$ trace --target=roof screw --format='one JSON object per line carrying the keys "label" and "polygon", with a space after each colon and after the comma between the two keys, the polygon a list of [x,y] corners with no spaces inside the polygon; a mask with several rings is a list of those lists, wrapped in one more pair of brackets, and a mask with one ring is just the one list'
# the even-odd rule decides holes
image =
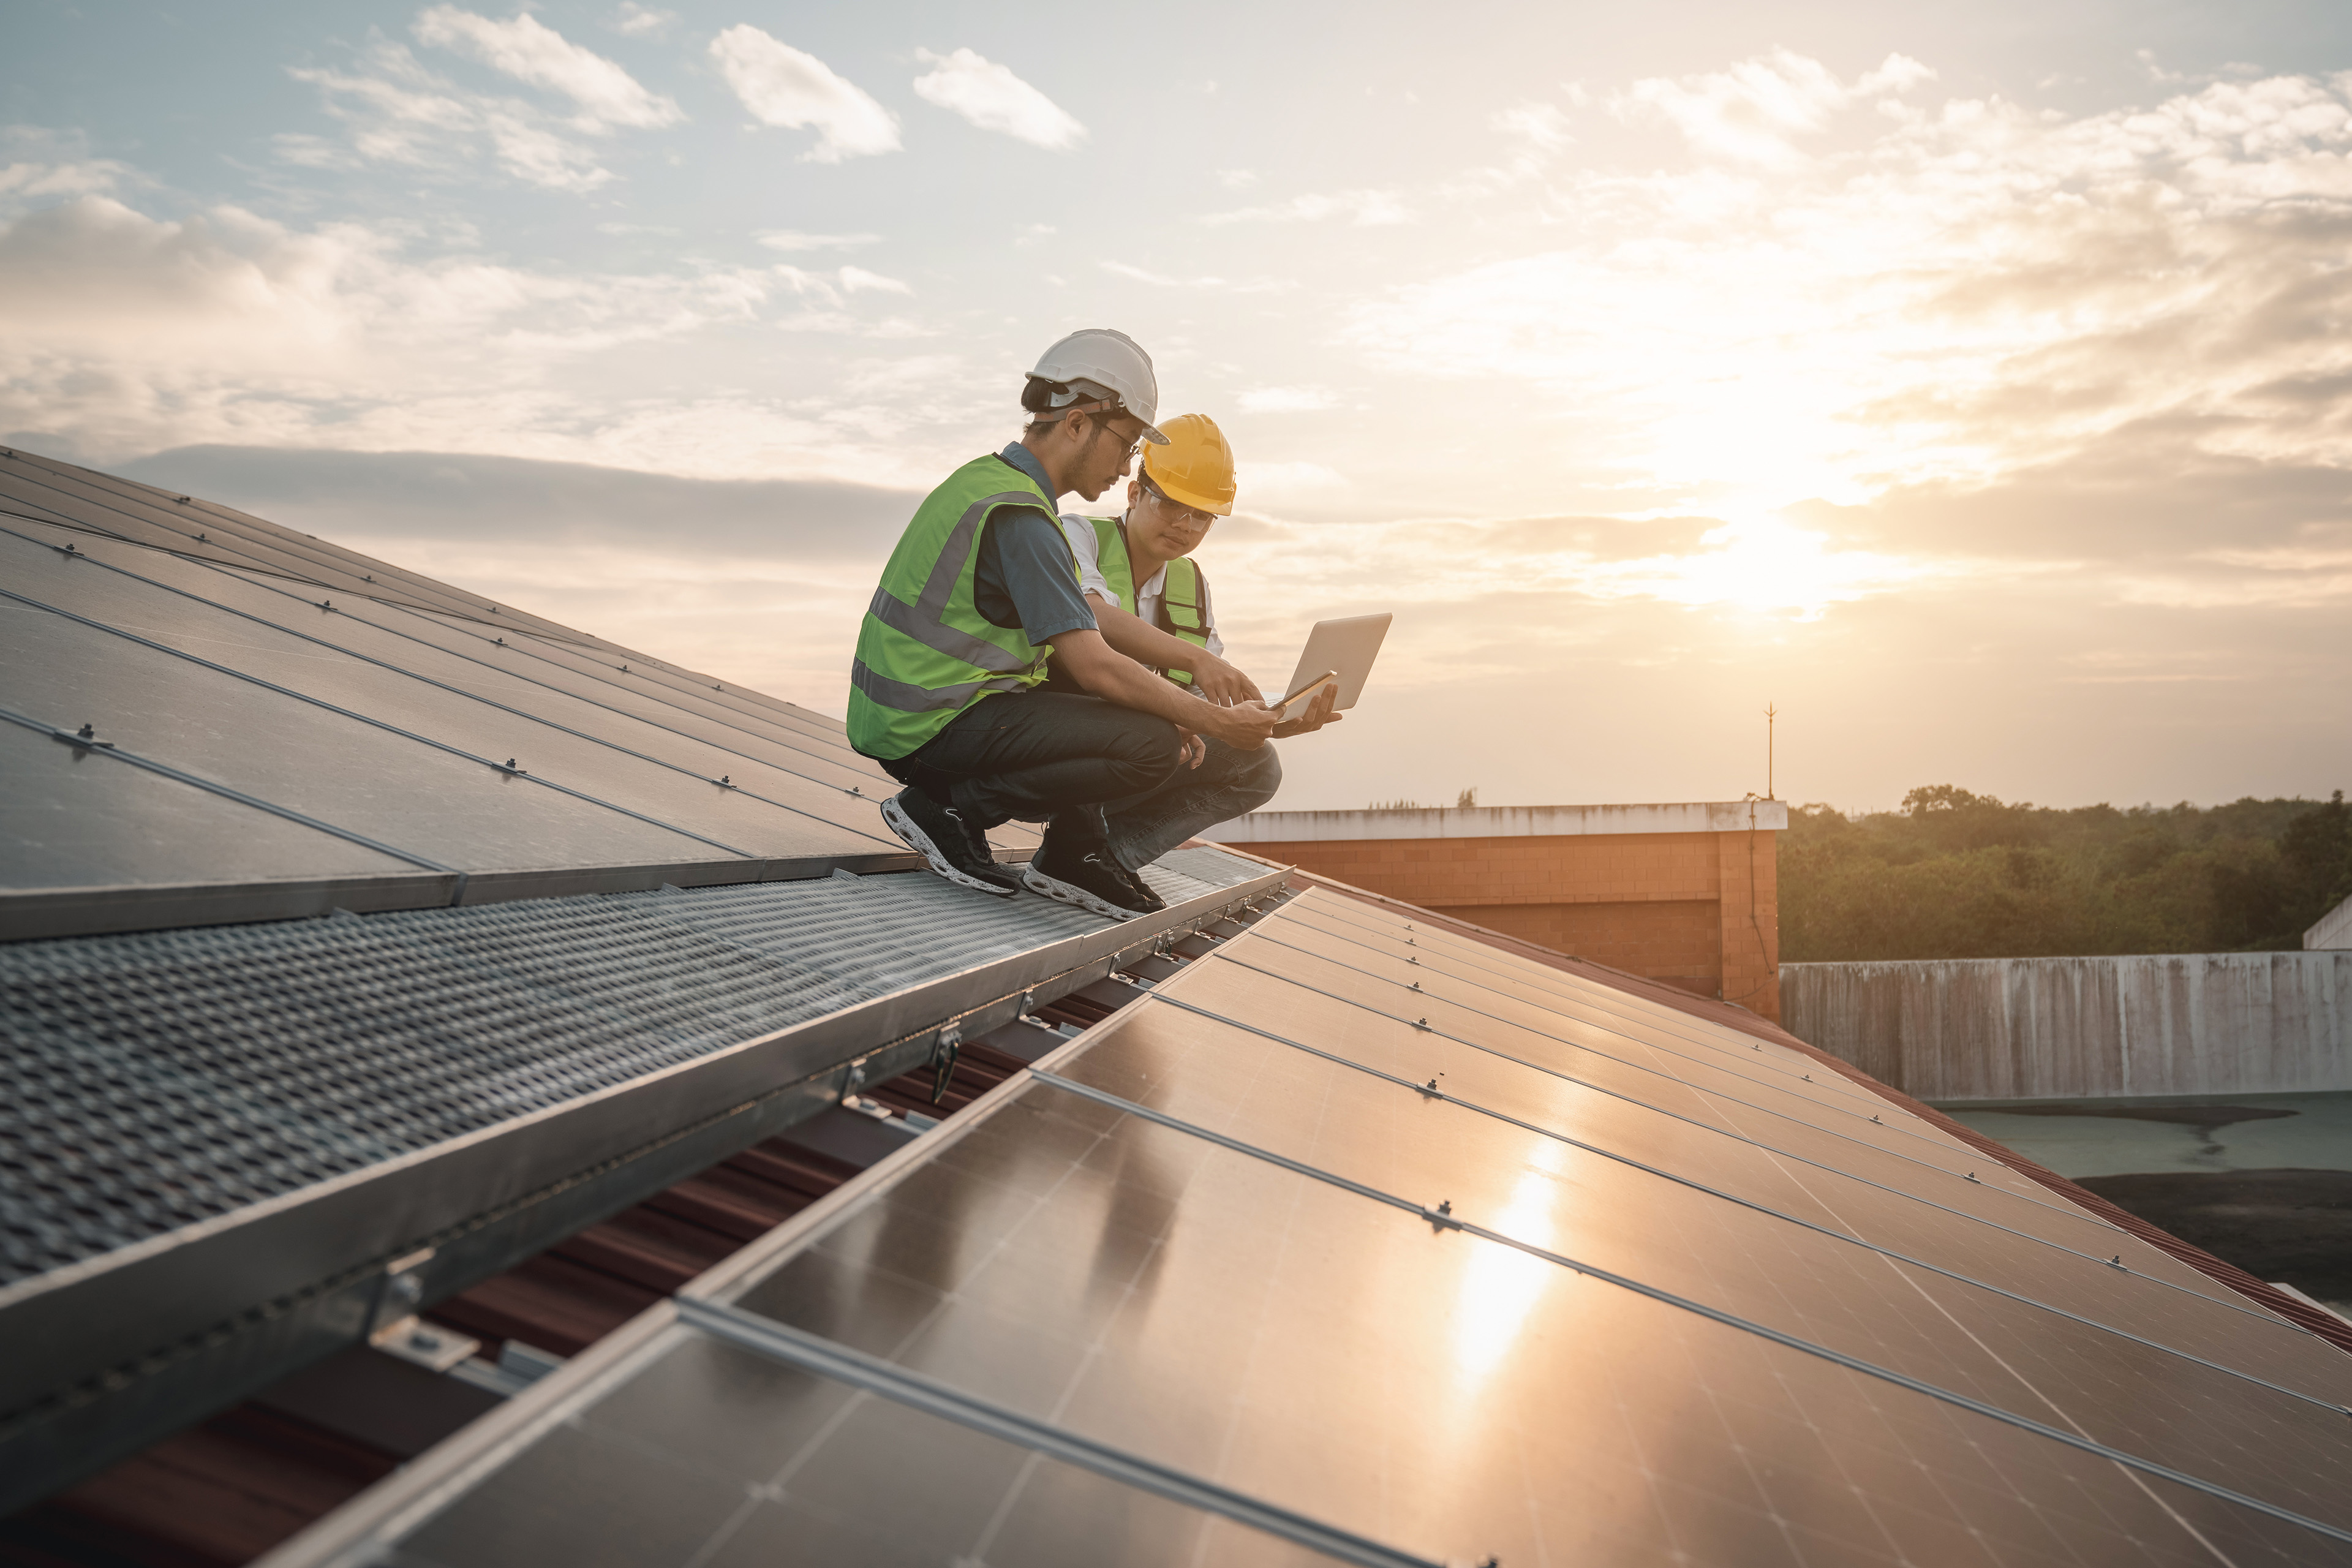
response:
{"label": "roof screw", "polygon": [[503,765],[507,771],[517,771],[517,759],[510,757]]}
{"label": "roof screw", "polygon": [[499,647],[505,647],[503,637],[494,639],[494,645]]}
{"label": "roof screw", "polygon": [[373,580],[372,574],[364,574],[362,581],[373,584]]}
{"label": "roof screw", "polygon": [[1880,1115],[1874,1114],[1872,1118],[1873,1123],[1883,1125]]}
{"label": "roof screw", "polygon": [[1431,1027],[1425,1016],[1416,1021],[1415,1027],[1425,1030]]}
{"label": "roof screw", "polygon": [[77,732],[79,737],[86,740],[94,738],[94,726],[90,723],[84,723]]}
{"label": "roof screw", "polygon": [[175,498],[177,503],[184,504],[190,502],[191,497],[187,495],[182,495]]}
{"label": "roof screw", "polygon": [[2124,1267],[2121,1262],[2120,1254],[2114,1256],[2111,1261],[2111,1266],[2119,1268]]}
{"label": "roof screw", "polygon": [[619,673],[629,673],[629,667],[625,664],[619,667]]}
{"label": "roof screw", "polygon": [[847,792],[853,795],[862,795],[862,789],[858,786],[851,786]]}
{"label": "roof screw", "polygon": [[1429,1080],[1425,1087],[1428,1091],[1433,1093],[1437,1091],[1438,1088],[1437,1079],[1433,1078]]}
{"label": "roof screw", "polygon": [[1810,1073],[1803,1075],[1803,1081],[1810,1083],[1812,1081],[1810,1077]]}
{"label": "roof screw", "polygon": [[731,775],[722,775],[721,779],[718,783],[721,788],[732,788],[731,782]]}
{"label": "roof screw", "polygon": [[1966,1179],[1973,1183],[1979,1181],[1975,1173],[1972,1171],[1967,1173]]}
{"label": "roof screw", "polygon": [[200,531],[197,537],[198,542],[208,542],[208,532]]}
{"label": "roof screw", "polygon": [[320,607],[323,610],[332,611],[331,600],[323,600],[320,602]]}
{"label": "roof screw", "polygon": [[1419,981],[1412,983],[1410,988],[1419,992],[1423,990],[1423,986]]}

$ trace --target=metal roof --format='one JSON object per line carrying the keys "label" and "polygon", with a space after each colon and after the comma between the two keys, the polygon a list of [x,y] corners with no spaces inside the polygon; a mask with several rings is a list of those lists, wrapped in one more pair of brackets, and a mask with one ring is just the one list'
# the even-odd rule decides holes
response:
{"label": "metal roof", "polygon": [[898,1562],[2156,1562],[2351,1561],[2352,1358],[1789,1047],[1317,889],[1152,985],[1131,1005],[849,1184],[268,1560],[271,1568],[332,1563]]}
{"label": "metal roof", "polygon": [[[914,865],[871,804],[899,786],[850,748],[838,721],[666,663],[218,505],[35,456],[0,448],[0,763],[11,784],[0,805],[0,939],[480,902],[549,895],[785,879]],[[1006,855],[1024,858],[1036,835],[1017,826],[993,835]]]}

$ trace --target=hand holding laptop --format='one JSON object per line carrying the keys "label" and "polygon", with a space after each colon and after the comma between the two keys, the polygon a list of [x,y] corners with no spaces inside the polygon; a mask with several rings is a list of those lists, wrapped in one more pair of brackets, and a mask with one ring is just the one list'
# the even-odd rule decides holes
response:
{"label": "hand holding laptop", "polygon": [[1276,708],[1285,715],[1272,731],[1272,738],[1280,739],[1313,732],[1330,723],[1339,722],[1341,717],[1335,710],[1339,692],[1336,673],[1312,684]]}
{"label": "hand holding laptop", "polygon": [[[1313,628],[1284,699],[1265,705],[1279,720],[1271,730],[1272,739],[1308,733],[1338,721],[1340,710],[1355,705],[1393,616],[1389,613],[1320,621]],[[1188,761],[1197,762],[1188,748]]]}

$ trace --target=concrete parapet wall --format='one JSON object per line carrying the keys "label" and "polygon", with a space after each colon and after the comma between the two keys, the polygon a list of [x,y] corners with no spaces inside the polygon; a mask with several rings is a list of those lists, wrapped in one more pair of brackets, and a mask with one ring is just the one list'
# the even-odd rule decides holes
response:
{"label": "concrete parapet wall", "polygon": [[1780,968],[1782,1016],[1790,1032],[1918,1099],[1935,1101],[2202,1095],[2352,1089],[2352,951],[2099,957],[1797,963]]}
{"label": "concrete parapet wall", "polygon": [[2302,945],[2310,950],[2336,950],[2352,949],[2352,898],[2347,898],[2332,910],[2305,933]]}
{"label": "concrete parapet wall", "polygon": [[1788,805],[1779,799],[1735,802],[1433,808],[1392,811],[1257,812],[1210,827],[1200,836],[1204,841],[1248,846],[1360,840],[1414,840],[1714,833],[1786,830]]}

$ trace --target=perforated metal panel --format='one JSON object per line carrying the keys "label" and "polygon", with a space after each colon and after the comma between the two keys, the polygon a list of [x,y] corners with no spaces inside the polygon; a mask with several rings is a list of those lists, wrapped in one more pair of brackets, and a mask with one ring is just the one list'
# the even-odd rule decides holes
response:
{"label": "perforated metal panel", "polygon": [[[1003,902],[917,872],[881,876],[537,900],[478,907],[0,944],[0,1068],[12,1087],[0,1110],[0,1287],[647,1074],[718,1048],[1013,953],[1106,928],[1097,917],[1024,894]],[[1265,869],[1220,851],[1179,850],[1146,874],[1171,904],[1248,880]]]}

